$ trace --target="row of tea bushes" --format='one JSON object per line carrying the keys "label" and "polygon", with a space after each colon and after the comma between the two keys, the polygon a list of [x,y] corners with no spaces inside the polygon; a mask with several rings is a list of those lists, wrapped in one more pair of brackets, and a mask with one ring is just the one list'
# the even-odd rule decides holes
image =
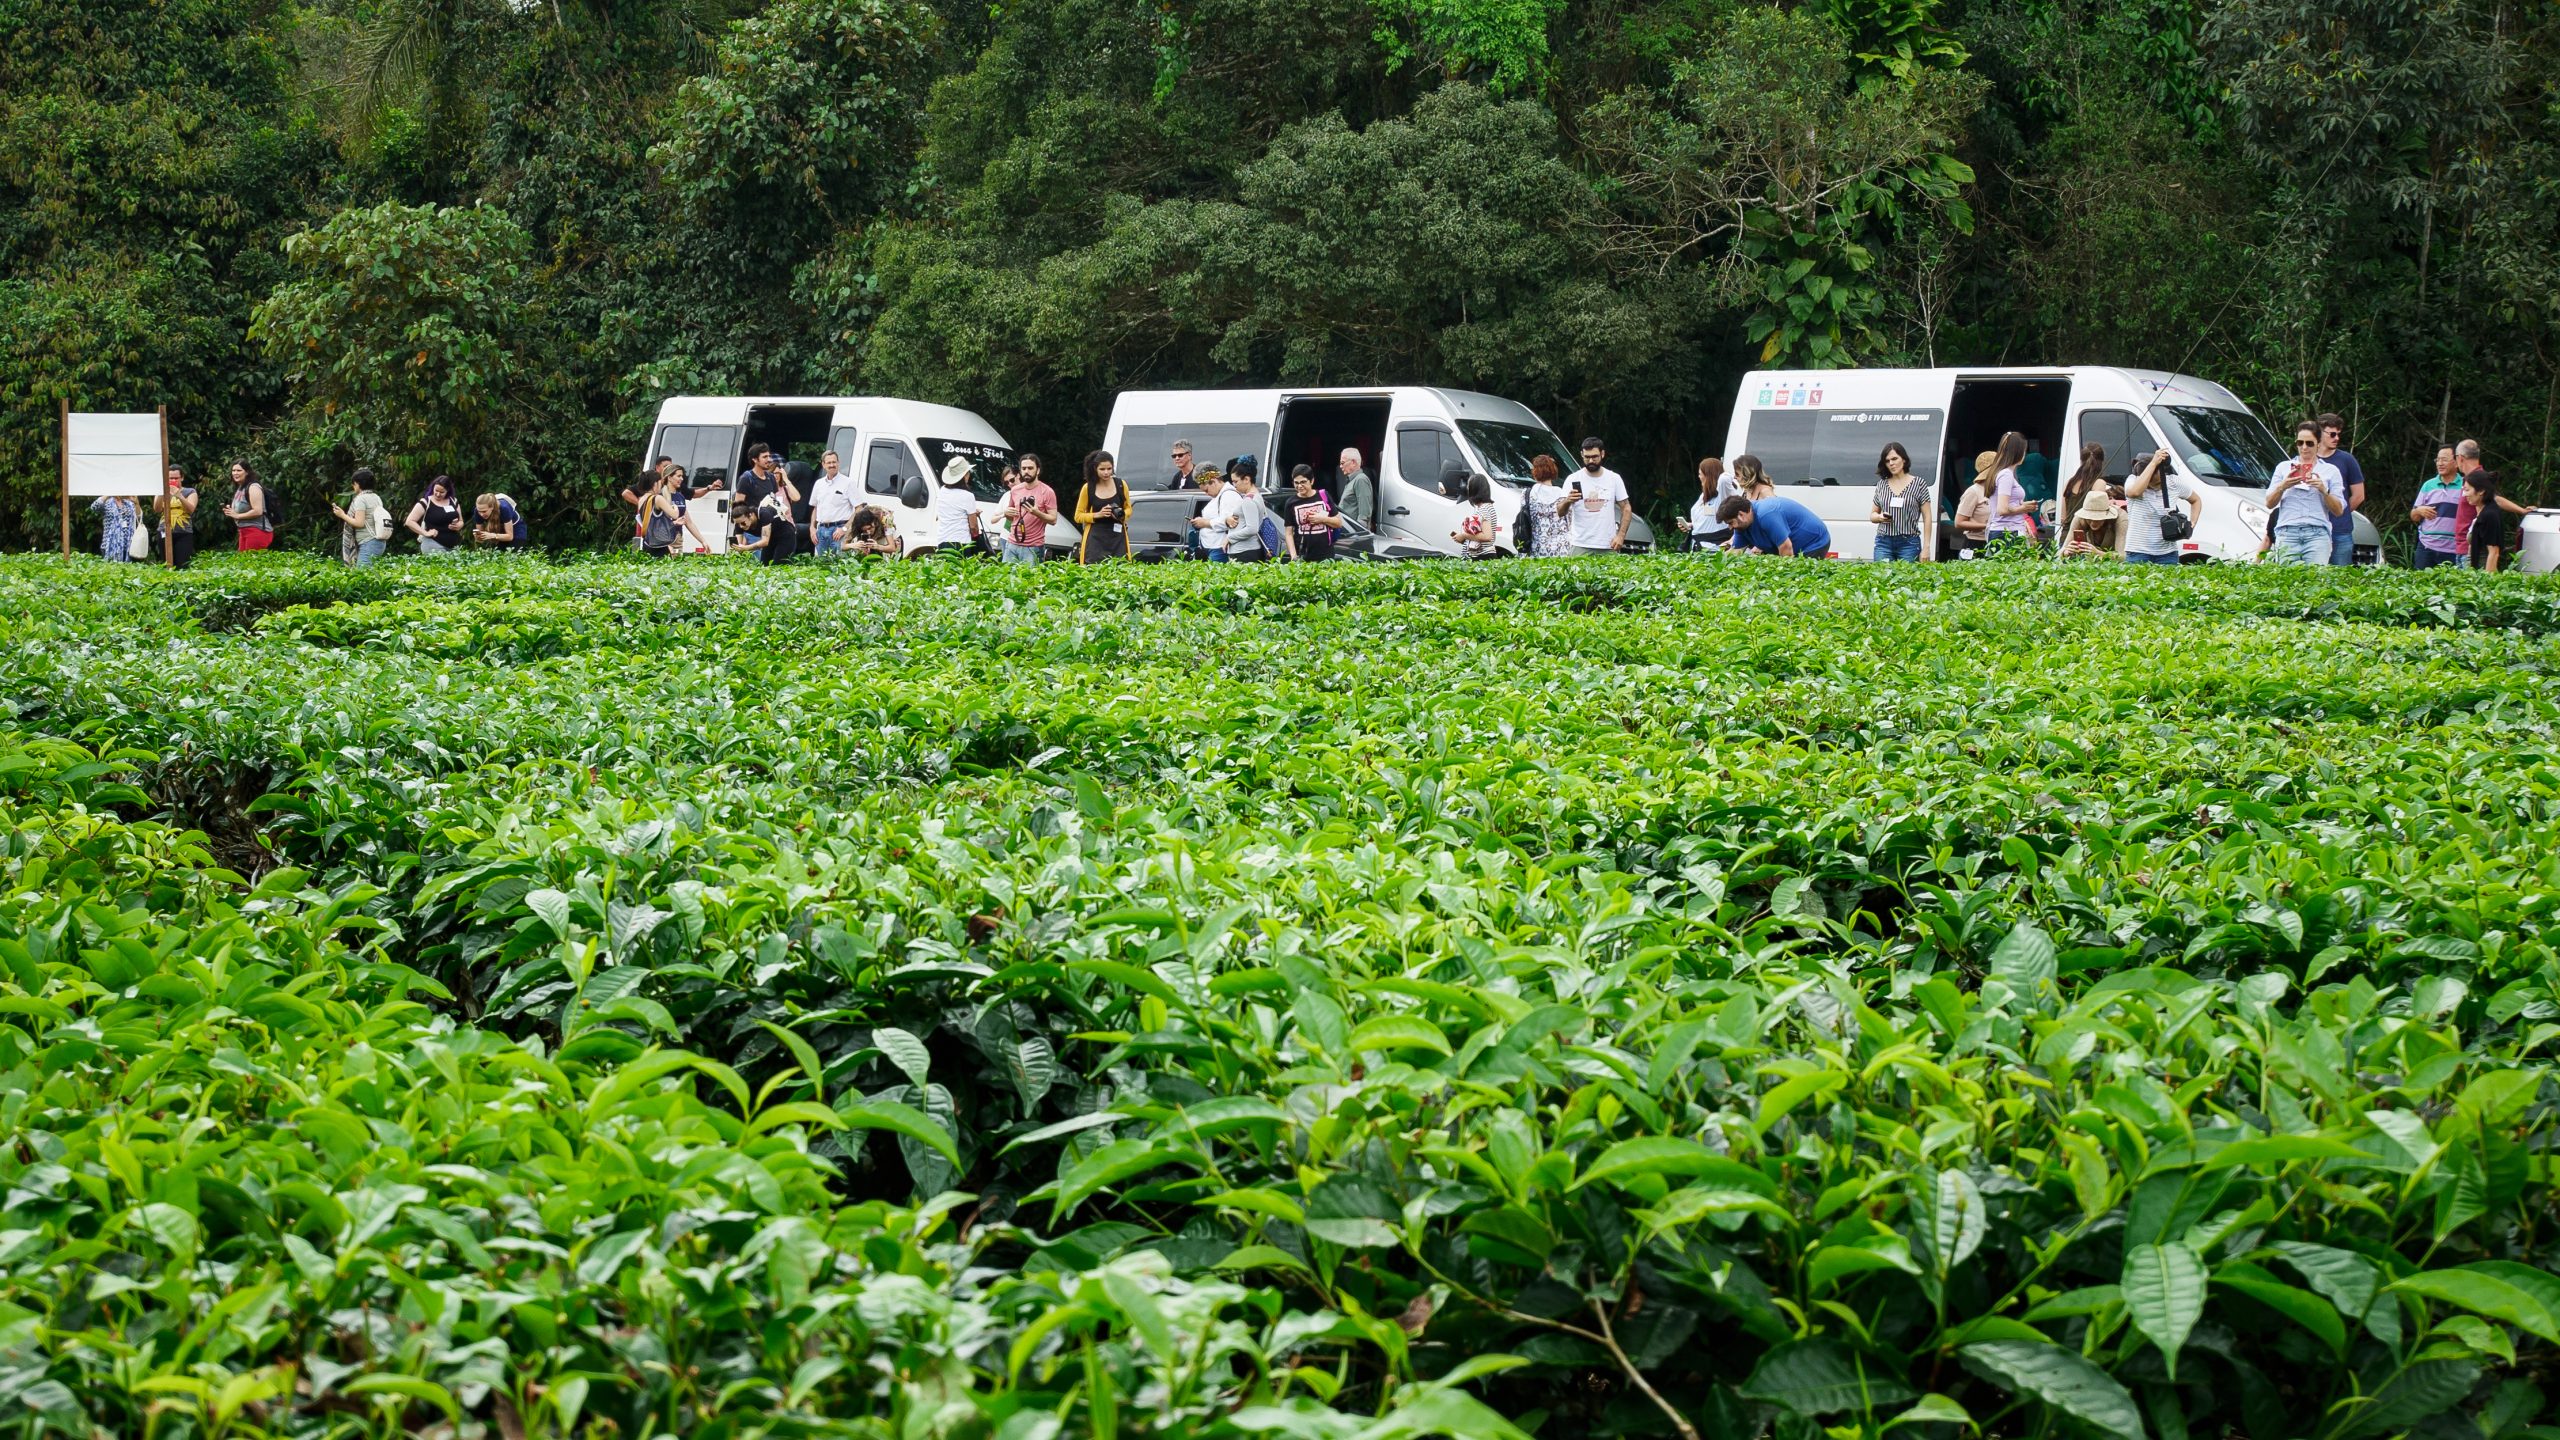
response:
{"label": "row of tea bushes", "polygon": [[[416,1187],[386,1227],[413,1225],[459,1294],[453,1309],[392,1288],[204,1359],[181,1316],[344,1269],[341,1231],[276,1187],[243,1186],[269,1227],[226,1219],[226,1201],[119,1190],[103,1159],[62,1167],[103,1196],[52,1244],[160,1202],[228,1265],[158,1319],[78,1309],[92,1273],[145,1277],[156,1251],[105,1251],[11,1282],[13,1375],[101,1415],[145,1416],[165,1433],[2536,1434],[2538,1377],[2560,1341],[2550,1158],[2560,974],[2544,937],[2555,876],[2551,590],[2538,584],[2214,572],[2156,578],[2021,567],[1351,566],[1252,573],[851,566],[786,574],[612,564],[210,564],[183,576],[0,565],[0,590],[41,615],[41,641],[0,660],[20,729],[150,752],[124,756],[136,792],[30,782],[19,807],[89,832],[160,836],[150,879],[82,881],[153,937],[205,928],[200,913],[242,916],[260,974],[187,1061],[131,1062],[211,1098],[188,1133],[223,1155],[312,1157],[336,1196],[372,1181]],[[5,1008],[31,1057],[110,1003],[23,968],[15,991],[65,1014]],[[101,1411],[101,1377],[174,1362],[205,1389]],[[99,1076],[25,1134],[128,1124]],[[352,1108],[361,1130],[283,1108],[212,1056]],[[586,1339],[543,1335],[506,1306],[582,1312]],[[426,1351],[358,1341],[476,1318]],[[265,995],[290,994],[342,1029],[304,1034]],[[906,1284],[937,1339],[874,1293]],[[599,1278],[595,1242],[649,1230]]]}

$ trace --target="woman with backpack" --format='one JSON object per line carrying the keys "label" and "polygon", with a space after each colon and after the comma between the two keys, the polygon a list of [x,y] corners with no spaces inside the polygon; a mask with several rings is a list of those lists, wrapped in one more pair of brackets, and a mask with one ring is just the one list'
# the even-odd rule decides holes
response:
{"label": "woman with backpack", "polygon": [[1249,455],[1235,458],[1228,467],[1229,490],[1225,498],[1227,522],[1226,558],[1229,563],[1260,563],[1273,558],[1270,542],[1277,539],[1277,526],[1258,494],[1258,460]]}
{"label": "woman with backpack", "polygon": [[478,522],[471,534],[475,543],[519,550],[529,547],[529,529],[513,499],[500,492],[484,492],[475,498],[474,509]]}
{"label": "woman with backpack", "polygon": [[345,507],[332,503],[332,512],[342,525],[342,560],[359,567],[370,566],[384,554],[392,529],[392,521],[388,509],[375,489],[376,477],[371,468],[359,467],[350,478],[353,494]]}
{"label": "woman with backpack", "polygon": [[665,558],[672,554],[679,537],[690,533],[698,549],[708,550],[707,542],[691,521],[682,488],[672,471],[661,470],[643,473],[638,484],[644,488],[636,521],[636,535],[643,553],[652,558]]}
{"label": "woman with backpack", "polygon": [[242,552],[266,550],[272,546],[274,535],[274,514],[267,489],[245,462],[234,461],[229,468],[233,491],[226,513],[235,525],[237,549]]}

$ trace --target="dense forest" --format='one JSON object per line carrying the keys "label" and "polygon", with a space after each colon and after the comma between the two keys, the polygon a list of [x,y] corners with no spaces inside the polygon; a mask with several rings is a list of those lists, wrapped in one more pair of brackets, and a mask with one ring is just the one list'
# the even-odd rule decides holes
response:
{"label": "dense forest", "polygon": [[436,470],[514,493],[552,543],[610,537],[612,483],[638,459],[656,398],[672,392],[900,393],[978,408],[1021,444],[1070,455],[1096,444],[1114,390],[1145,383],[1438,381],[1515,395],[1565,430],[1609,433],[1628,474],[1659,500],[1720,438],[1738,373],[1755,365],[2087,361],[2181,368],[2227,382],[2272,420],[2320,408],[2347,414],[2387,523],[2442,439],[2475,434],[2522,494],[2547,499],[2560,377],[2560,10],[2545,0],[1364,0],[0,0],[0,546],[51,544],[57,521],[56,409],[169,406],[180,458],[198,475],[246,457],[283,488],[294,527],[360,462],[385,471],[396,499]]}

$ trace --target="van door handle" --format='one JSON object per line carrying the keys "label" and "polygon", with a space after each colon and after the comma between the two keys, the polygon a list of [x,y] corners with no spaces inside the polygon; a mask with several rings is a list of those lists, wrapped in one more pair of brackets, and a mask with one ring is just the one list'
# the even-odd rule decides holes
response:
{"label": "van door handle", "polygon": [[1410,514],[1409,508],[1405,507],[1395,507],[1386,512],[1391,515],[1402,516]]}

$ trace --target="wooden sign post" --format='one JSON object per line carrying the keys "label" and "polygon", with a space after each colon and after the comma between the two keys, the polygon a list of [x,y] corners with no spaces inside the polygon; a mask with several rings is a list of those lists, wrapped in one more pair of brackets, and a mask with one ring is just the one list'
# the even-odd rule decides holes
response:
{"label": "wooden sign post", "polygon": [[63,557],[67,560],[70,554],[70,452],[71,448],[68,398],[64,397],[60,402],[61,482],[61,544]]}
{"label": "wooden sign post", "polygon": [[181,516],[181,502],[177,496],[167,492],[166,477],[169,468],[166,411],[166,405],[158,406],[160,453],[160,482],[167,506],[163,526],[164,548],[164,565],[174,569],[174,533]]}

